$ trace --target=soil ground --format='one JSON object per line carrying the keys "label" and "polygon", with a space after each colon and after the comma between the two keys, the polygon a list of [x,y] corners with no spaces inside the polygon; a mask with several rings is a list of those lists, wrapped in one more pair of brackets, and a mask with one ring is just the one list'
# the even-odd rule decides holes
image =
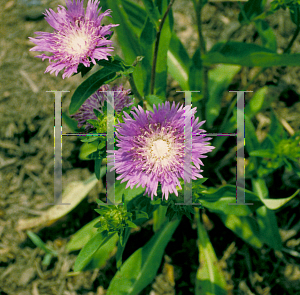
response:
{"label": "soil ground", "polygon": [[[64,1],[12,0],[0,2],[0,26],[1,30],[0,75],[0,185],[0,295],[74,295],[78,294],[93,295],[104,294],[116,270],[113,257],[104,268],[69,276],[78,252],[67,253],[65,246],[71,236],[84,225],[97,216],[95,200],[102,191],[101,181],[74,210],[54,224],[35,231],[43,241],[58,251],[58,257],[52,260],[47,269],[40,264],[45,253],[33,244],[24,231],[16,229],[19,220],[42,215],[53,200],[53,124],[54,100],[49,90],[70,90],[63,98],[62,109],[67,111],[72,93],[81,81],[80,75],[66,79],[43,73],[48,63],[34,57],[37,53],[28,51],[34,45],[27,39],[37,31],[48,31],[49,27],[42,15],[46,8],[56,9],[58,4],[64,5]],[[276,213],[285,248],[290,249],[290,253],[274,251],[265,246],[261,249],[253,249],[228,230],[214,214],[206,212],[206,227],[231,290],[230,294],[252,294],[267,295],[300,294],[300,275],[299,260],[300,246],[299,223],[299,195]],[[196,230],[191,222],[184,218],[166,249],[166,258],[175,270],[176,294],[193,294],[198,257]],[[295,67],[270,68],[250,87],[253,91],[269,83],[276,85],[274,108],[294,131],[298,131],[300,124],[299,79],[300,69]],[[209,2],[203,14],[203,27],[208,49],[218,41],[226,39],[237,28],[238,4],[233,2]],[[80,142],[78,137],[63,137],[63,186],[73,181],[85,180],[93,174],[93,162],[78,160]],[[175,29],[191,55],[197,44],[197,35],[191,1],[177,1],[174,6]],[[267,20],[276,32],[279,52],[283,50],[296,27],[289,19],[287,12],[279,11]],[[285,170],[279,170],[269,179],[270,196],[287,197],[295,191],[298,180],[290,177]],[[124,259],[145,243],[152,232],[151,221],[131,236],[124,254]],[[163,262],[154,285],[149,285],[141,294],[174,294],[175,290],[163,291]],[[260,43],[252,25],[231,35],[234,40]],[[232,84],[232,88],[241,89],[255,74],[257,69],[244,68]],[[255,118],[263,137],[270,123],[270,114],[268,109]],[[231,177],[225,177],[225,181],[230,183],[235,177],[230,171],[235,166],[233,155],[220,172]],[[175,91],[179,89],[177,84],[170,78],[168,93],[170,100],[180,100]],[[221,186],[221,181],[210,166],[209,159],[204,163],[213,180],[212,185]],[[299,37],[291,48],[293,52],[300,52]],[[219,156],[221,160],[226,154],[226,145]],[[222,107],[231,98],[225,95]],[[69,131],[64,126],[63,134]]]}

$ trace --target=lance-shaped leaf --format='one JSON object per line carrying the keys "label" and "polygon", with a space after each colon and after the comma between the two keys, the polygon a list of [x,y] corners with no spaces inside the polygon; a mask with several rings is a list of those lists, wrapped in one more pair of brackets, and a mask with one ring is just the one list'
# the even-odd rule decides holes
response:
{"label": "lance-shaped leaf", "polygon": [[165,248],[170,240],[177,227],[179,224],[180,220],[176,220],[167,223],[159,229],[145,246],[136,251],[125,261],[120,270],[116,274],[112,280],[107,291],[106,295],[136,295],[141,291],[149,284],[150,284],[155,277],[163,256]]}
{"label": "lance-shaped leaf", "polygon": [[74,266],[74,272],[81,271],[91,260],[93,256],[99,248],[111,239],[114,235],[114,233],[109,235],[105,237],[102,233],[98,233],[91,239],[88,242],[82,249],[76,259]]}
{"label": "lance-shaped leaf", "polygon": [[112,237],[95,252],[88,263],[84,268],[84,271],[98,268],[100,269],[104,267],[112,255],[114,255],[116,247],[116,244],[119,239],[117,232]]}
{"label": "lance-shaped leaf", "polygon": [[82,83],[80,85],[75,91],[71,99],[71,104],[70,102],[69,110],[70,114],[74,114],[87,99],[94,93],[104,84],[106,84],[116,79],[118,76],[115,69],[104,68],[99,70],[99,71],[92,75]]}
{"label": "lance-shaped leaf", "polygon": [[228,294],[226,287],[226,282],[224,276],[221,271],[217,263],[218,263],[217,258],[212,245],[207,234],[205,229],[201,223],[199,219],[199,214],[196,210],[197,229],[198,235],[199,261],[200,265],[197,272],[196,279],[195,295],[213,294],[224,295]]}
{"label": "lance-shaped leaf", "polygon": [[277,47],[277,42],[275,34],[273,30],[266,21],[262,20],[258,20],[254,22],[256,28],[260,36],[262,43],[263,46],[271,50],[276,53]]}
{"label": "lance-shaped leaf", "polygon": [[260,248],[263,246],[263,241],[261,237],[260,237],[258,225],[256,221],[251,217],[247,216],[237,216],[233,214],[225,215],[227,214],[219,214],[219,215],[223,222],[225,226],[231,230],[238,236],[253,247]]}
{"label": "lance-shaped leaf", "polygon": [[170,42],[169,51],[168,49],[167,57],[167,61],[168,71],[173,78],[177,81],[182,89],[183,90],[189,90],[188,79],[188,70],[190,66],[191,62],[186,50],[177,36],[173,31],[173,33]]}
{"label": "lance-shaped leaf", "polygon": [[[159,47],[158,51],[156,69],[155,90],[155,94],[161,96],[166,96],[167,78],[167,54],[171,40],[173,24],[173,19],[172,10],[170,10],[161,31]],[[164,14],[167,9],[168,5],[168,0],[162,0],[162,14]]]}
{"label": "lance-shaped leaf", "polygon": [[[88,180],[84,181],[75,181],[68,184],[64,191],[62,195],[62,203],[69,203],[72,205],[66,206],[52,206],[41,215],[41,216],[33,218],[27,219],[20,219],[17,226],[17,230],[23,230],[33,228],[42,228],[46,226],[49,226],[64,216],[75,208],[86,196],[92,188],[96,185],[98,181],[93,174]],[[106,167],[101,168],[101,178],[105,173]]]}
{"label": "lance-shaped leaf", "polygon": [[97,234],[97,228],[94,227],[95,224],[99,222],[100,217],[98,217],[93,220],[84,226],[73,235],[71,239],[67,244],[66,246],[66,250],[70,252],[73,251],[81,249],[89,240]]}
{"label": "lance-shaped leaf", "polygon": [[158,9],[155,5],[153,1],[154,0],[143,0],[143,2],[145,6],[147,14],[150,19],[155,26],[158,31],[158,25],[159,27],[158,21],[161,17],[161,16]]}
{"label": "lance-shaped leaf", "polygon": [[143,60],[141,61],[141,65],[143,69],[144,85],[144,94],[148,96],[150,89],[150,85],[149,81],[151,80],[151,70],[153,55],[155,38],[156,36],[156,32],[154,24],[151,21],[149,17],[147,17],[142,31],[140,37],[139,41],[143,51]]}
{"label": "lance-shaped leaf", "polygon": [[112,81],[119,77],[118,72],[122,72],[123,74],[127,74],[133,71],[133,67],[126,65],[117,55],[115,58],[111,58],[108,60],[101,60],[96,62],[100,65],[104,67],[98,71],[87,79],[82,83],[80,85],[75,91],[72,97],[69,109],[70,114],[74,114],[80,107],[85,101],[87,99],[94,93],[99,89],[99,87]]}
{"label": "lance-shaped leaf", "polygon": [[225,42],[219,42],[205,55],[202,57],[204,65],[209,66],[215,64],[221,63],[228,64],[233,64],[250,67],[258,66],[259,67],[284,66],[300,66],[300,54],[276,54],[271,50],[264,47],[259,46],[255,44],[238,42],[228,42],[226,45]]}
{"label": "lance-shaped leaf", "polygon": [[[239,216],[247,216],[251,214],[256,209],[262,205],[257,195],[247,190],[245,192],[246,203],[255,203],[251,206],[243,206],[227,205],[229,204],[236,203],[236,190],[241,188],[231,185],[226,185],[218,189],[213,188],[201,192],[200,196],[198,196],[196,200],[202,204],[205,207],[217,213],[232,214]],[[193,193],[197,196],[197,192]]]}
{"label": "lance-shaped leaf", "polygon": [[[122,0],[122,14],[118,10],[116,14],[114,7],[109,6],[104,1],[103,5],[103,9],[112,9],[113,11],[112,15],[114,23],[118,23],[121,25],[115,28],[117,32],[119,41],[123,38],[120,43],[122,50],[127,61],[130,61],[130,56],[145,55],[141,53],[140,43],[137,36],[140,36],[146,21],[147,13],[141,6],[129,0]],[[168,71],[173,78],[177,81],[183,90],[189,90],[188,83],[188,69],[191,62],[186,50],[177,36],[173,32],[169,48],[167,55],[167,59]],[[124,26],[123,21],[130,22],[130,27],[135,36],[136,37],[129,37],[136,40],[134,41],[138,43],[138,47],[131,46],[128,49],[127,44],[128,40],[126,31],[127,29],[127,25]],[[141,70],[140,65],[134,73],[135,78],[141,75],[136,72]],[[128,52],[139,48],[140,52]],[[127,17],[122,15],[127,13]],[[154,12],[155,15],[158,12]]]}
{"label": "lance-shaped leaf", "polygon": [[237,73],[239,72],[241,68],[240,66],[226,65],[220,65],[209,72],[209,100],[206,105],[206,122],[211,129],[213,123],[220,113],[221,107],[221,103],[222,95],[228,87]]}
{"label": "lance-shaped leaf", "polygon": [[[125,8],[128,3],[124,3],[120,0],[107,0],[107,6],[113,11],[112,16],[114,24],[121,24],[115,28],[117,34],[118,42],[122,50],[123,55],[128,63],[132,64],[135,60],[137,56],[143,56],[143,52],[140,45],[139,41],[138,32],[132,24],[130,20],[131,18],[125,9]],[[142,68],[140,64],[138,64],[135,69],[133,75],[135,83],[139,92],[143,95],[144,79],[144,74]]]}
{"label": "lance-shaped leaf", "polygon": [[[265,205],[256,210],[256,217],[258,222],[259,228],[259,233],[261,237],[261,240],[269,246],[276,250],[281,251],[282,249],[282,243],[277,222],[275,213],[269,209]],[[261,199],[269,199],[269,194],[267,186],[265,180],[261,178],[256,179],[252,179],[252,185],[254,190]]]}
{"label": "lance-shaped leaf", "polygon": [[[247,1],[244,5],[242,9],[243,9],[243,14],[242,11],[239,15],[239,18],[238,18],[241,23],[248,23],[257,16],[263,13],[264,1],[260,0],[250,0],[252,1]],[[246,16],[246,20],[245,18],[244,16]]]}

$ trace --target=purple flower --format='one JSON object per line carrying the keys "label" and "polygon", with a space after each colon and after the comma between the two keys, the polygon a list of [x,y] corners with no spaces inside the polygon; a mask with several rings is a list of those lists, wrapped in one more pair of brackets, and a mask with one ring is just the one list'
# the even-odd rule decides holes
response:
{"label": "purple flower", "polygon": [[88,132],[95,127],[86,121],[89,119],[93,119],[96,120],[97,118],[93,110],[95,109],[99,111],[99,112],[103,114],[102,109],[106,100],[107,102],[107,93],[104,91],[121,91],[114,93],[114,108],[117,113],[119,113],[126,107],[128,107],[133,104],[133,99],[128,96],[130,89],[124,90],[122,85],[118,86],[116,85],[112,87],[106,84],[98,89],[93,95],[91,95],[79,109],[77,113],[70,116],[78,121],[78,128],[80,128],[84,125],[86,125],[85,128]]}
{"label": "purple flower", "polygon": [[54,55],[49,56],[42,54],[37,56],[43,60],[48,59],[50,64],[47,68],[45,72],[55,73],[56,77],[60,71],[65,68],[62,78],[66,77],[70,77],[73,73],[77,73],[78,64],[82,63],[85,67],[89,67],[91,61],[96,64],[95,60],[108,59],[108,56],[111,56],[110,51],[113,51],[113,47],[109,47],[113,43],[106,38],[113,33],[109,30],[117,25],[110,24],[105,26],[101,26],[101,22],[104,16],[110,16],[111,9],[100,14],[101,8],[98,10],[99,0],[89,0],[87,6],[85,14],[82,0],[75,1],[66,0],[66,5],[68,9],[60,5],[57,9],[57,14],[52,9],[46,10],[45,19],[54,29],[54,33],[42,32],[35,32],[38,36],[35,38],[29,37],[30,40],[37,45],[29,51],[48,51]]}
{"label": "purple flower", "polygon": [[[198,122],[198,117],[195,119],[196,108],[189,106],[183,107],[178,105],[176,107],[174,101],[170,109],[170,103],[166,102],[157,108],[153,105],[154,113],[145,111],[139,106],[134,108],[135,112],[131,111],[134,119],[124,112],[124,123],[119,123],[117,127],[117,144],[118,150],[108,151],[115,154],[108,156],[109,165],[115,165],[111,170],[115,170],[118,175],[117,180],[122,179],[122,182],[128,181],[126,188],[130,186],[132,190],[134,185],[146,187],[145,194],[151,195],[151,199],[153,199],[153,195],[157,196],[157,191],[158,183],[161,182],[162,193],[166,200],[168,199],[168,193],[174,193],[178,197],[177,186],[182,189],[178,178],[182,178],[188,182],[192,179],[203,178],[199,173],[204,171],[199,168],[203,164],[200,158],[207,158],[204,154],[213,150],[214,146],[207,146],[207,141],[211,139],[202,134],[207,131],[198,128],[206,121]],[[189,162],[185,167],[184,163],[185,153],[184,149],[185,143],[185,137],[184,133],[185,123],[185,116],[190,116],[192,130],[187,132],[192,135],[192,149],[186,147],[188,154],[191,154],[193,165]],[[115,157],[115,164],[111,163]]]}

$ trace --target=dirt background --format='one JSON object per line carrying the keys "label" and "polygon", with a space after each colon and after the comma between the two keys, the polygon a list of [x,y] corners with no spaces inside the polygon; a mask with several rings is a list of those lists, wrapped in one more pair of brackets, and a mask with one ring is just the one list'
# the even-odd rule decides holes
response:
{"label": "dirt background", "polygon": [[[31,242],[25,231],[17,230],[18,220],[40,216],[50,207],[47,203],[53,202],[53,133],[54,95],[45,91],[52,90],[70,90],[62,99],[63,111],[67,111],[72,93],[82,80],[79,75],[66,79],[43,73],[48,63],[34,57],[37,53],[28,51],[34,45],[27,39],[37,31],[50,31],[49,27],[41,13],[50,7],[56,10],[58,4],[64,5],[64,1],[12,0],[0,2],[0,31],[1,37],[0,50],[0,119],[0,295],[74,295],[78,294],[103,295],[116,270],[114,258],[110,259],[104,268],[84,272],[74,276],[70,274],[78,252],[67,253],[65,246],[71,236],[85,224],[97,216],[95,199],[103,192],[103,185],[101,181],[73,211],[53,225],[41,228],[36,232],[43,241],[58,251],[58,257],[53,259],[47,268],[40,265],[45,253]],[[205,212],[205,223],[230,289],[228,294],[257,294],[261,295],[286,294],[300,294],[300,250],[299,195],[285,206],[276,212],[284,246],[292,252],[276,252],[265,246],[261,249],[253,249],[224,227],[216,215]],[[160,268],[156,280],[139,294],[193,294],[198,257],[196,227],[188,219],[184,219],[167,247],[165,259]],[[300,69],[295,67],[268,68],[249,89],[254,90],[267,84],[276,85],[275,100],[272,106],[288,124],[290,132],[299,130],[300,122],[299,81]],[[232,33],[233,40],[259,43],[259,38],[252,25],[237,31],[239,7],[235,2],[209,2],[203,14],[203,27],[208,49],[217,41],[224,40]],[[81,143],[78,137],[63,137],[63,187],[73,181],[85,180],[93,174],[93,163],[89,161],[79,161],[78,156]],[[178,1],[174,4],[175,29],[191,55],[197,44],[197,34],[191,1]],[[288,12],[280,11],[267,19],[277,34],[278,52],[282,52],[295,30],[295,25],[289,20]],[[296,191],[298,179],[281,169],[269,180],[270,196],[287,197]],[[230,183],[236,178],[231,169],[235,167],[235,159],[232,155],[221,169],[223,180],[218,177],[207,159],[205,165],[212,185],[220,186],[223,181]],[[151,220],[131,235],[124,255],[124,259],[145,243],[152,233]],[[256,73],[257,69],[243,68],[229,89],[242,89]],[[256,116],[257,135],[265,136],[270,122],[270,109]],[[174,92],[180,88],[169,78],[168,99],[179,101],[182,97]],[[170,285],[165,269],[170,264],[175,277],[175,288]],[[300,52],[299,36],[292,48],[292,52]],[[217,156],[221,161],[226,155],[227,143]],[[226,106],[229,96],[225,94],[221,107]],[[63,133],[70,131],[64,126]]]}

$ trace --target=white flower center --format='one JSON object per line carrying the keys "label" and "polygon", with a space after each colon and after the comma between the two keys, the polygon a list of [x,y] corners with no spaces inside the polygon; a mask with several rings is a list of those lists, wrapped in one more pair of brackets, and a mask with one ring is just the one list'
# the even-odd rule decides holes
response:
{"label": "white flower center", "polygon": [[84,55],[87,50],[88,50],[89,46],[89,39],[87,35],[83,32],[77,31],[74,35],[69,37],[70,40],[69,41],[67,45],[68,49],[69,47],[71,51],[73,51],[74,56],[75,55]]}
{"label": "white flower center", "polygon": [[158,158],[162,158],[168,154],[169,150],[169,144],[165,141],[160,139],[155,141],[154,141],[151,147],[151,152],[154,156]]}
{"label": "white flower center", "polygon": [[184,134],[178,133],[178,130],[172,127],[161,127],[159,123],[149,124],[149,128],[141,129],[141,134],[134,139],[135,146],[131,147],[134,152],[134,160],[139,162],[138,167],[142,169],[146,174],[155,173],[158,175],[163,175],[167,172],[177,171],[182,165],[182,159],[184,156]]}

